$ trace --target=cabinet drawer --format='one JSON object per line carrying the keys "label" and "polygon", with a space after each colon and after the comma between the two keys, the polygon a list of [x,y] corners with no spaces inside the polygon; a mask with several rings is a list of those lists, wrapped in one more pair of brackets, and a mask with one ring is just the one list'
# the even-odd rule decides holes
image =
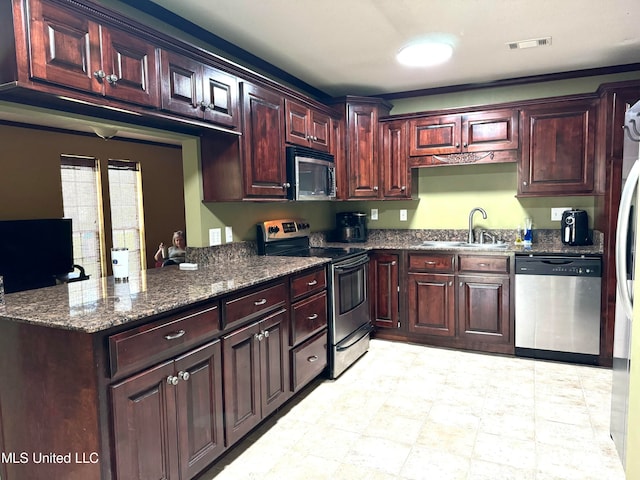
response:
{"label": "cabinet drawer", "polygon": [[291,296],[293,300],[312,292],[326,288],[326,271],[324,267],[323,268],[314,270],[314,271],[305,273],[295,276],[291,280]]}
{"label": "cabinet drawer", "polygon": [[509,257],[503,256],[475,256],[459,255],[459,270],[467,272],[479,272],[502,273],[509,273]]}
{"label": "cabinet drawer", "polygon": [[327,326],[327,297],[326,292],[322,292],[307,299],[300,301],[293,305],[292,323],[290,345],[293,346],[319,330]]}
{"label": "cabinet drawer", "polygon": [[443,272],[453,272],[454,268],[454,255],[450,254],[411,254],[409,257],[409,271],[430,272],[434,271]]}
{"label": "cabinet drawer", "polygon": [[327,364],[327,332],[324,330],[291,351],[291,387],[294,392],[301,388],[323,371]]}
{"label": "cabinet drawer", "polygon": [[219,309],[217,304],[207,309],[196,309],[188,311],[176,318],[168,318],[113,335],[109,337],[110,367],[112,377],[120,377],[181,353],[188,348],[211,338],[220,330]]}
{"label": "cabinet drawer", "polygon": [[278,283],[278,284],[265,288],[258,289],[246,294],[228,299],[223,304],[224,311],[223,320],[223,329],[227,328],[248,319],[253,318],[267,312],[276,307],[284,305],[286,302],[288,293],[284,283]]}

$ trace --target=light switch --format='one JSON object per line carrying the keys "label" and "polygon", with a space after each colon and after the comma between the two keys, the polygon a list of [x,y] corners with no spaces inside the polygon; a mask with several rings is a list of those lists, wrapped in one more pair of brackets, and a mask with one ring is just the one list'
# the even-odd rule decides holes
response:
{"label": "light switch", "polygon": [[407,221],[407,210],[405,209],[401,209],[400,212],[400,221]]}
{"label": "light switch", "polygon": [[233,236],[232,227],[230,226],[226,226],[225,229],[225,243],[232,243],[233,241]]}
{"label": "light switch", "polygon": [[214,229],[209,229],[209,245],[212,246],[220,245],[222,244],[221,233],[221,228],[212,228]]}
{"label": "light switch", "polygon": [[374,208],[372,208],[371,211],[370,219],[373,220],[378,220],[378,209]]}

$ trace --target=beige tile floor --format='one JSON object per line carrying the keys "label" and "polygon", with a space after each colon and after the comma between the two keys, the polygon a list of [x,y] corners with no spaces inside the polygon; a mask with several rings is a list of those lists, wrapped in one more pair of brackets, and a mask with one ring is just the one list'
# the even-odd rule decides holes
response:
{"label": "beige tile floor", "polygon": [[608,432],[610,404],[611,371],[607,369],[442,349],[376,340],[372,340],[370,351],[336,381],[318,379],[299,399],[295,399],[221,459],[200,480],[276,480],[318,479],[347,480],[624,480],[624,473]]}

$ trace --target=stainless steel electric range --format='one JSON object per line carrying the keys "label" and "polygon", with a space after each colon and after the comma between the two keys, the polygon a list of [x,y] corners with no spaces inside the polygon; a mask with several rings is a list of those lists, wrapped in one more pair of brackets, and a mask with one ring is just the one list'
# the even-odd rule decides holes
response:
{"label": "stainless steel electric range", "polygon": [[258,254],[265,255],[304,257],[317,257],[330,259],[329,289],[328,293],[329,305],[328,351],[329,377],[335,379],[364,354],[368,351],[370,334],[373,329],[370,317],[368,282],[369,257],[365,249],[353,247],[310,247],[310,226],[307,221],[300,219],[281,219],[257,223],[257,242]]}

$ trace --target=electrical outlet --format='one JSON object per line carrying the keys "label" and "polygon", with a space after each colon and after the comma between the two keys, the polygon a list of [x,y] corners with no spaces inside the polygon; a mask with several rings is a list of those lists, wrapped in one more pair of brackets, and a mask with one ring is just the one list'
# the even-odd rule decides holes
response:
{"label": "electrical outlet", "polygon": [[209,229],[209,245],[212,246],[221,245],[222,243],[221,232],[221,228],[212,228],[214,229]]}
{"label": "electrical outlet", "polygon": [[226,226],[225,229],[225,243],[232,243],[233,241],[233,236],[232,227],[230,226]]}
{"label": "electrical outlet", "polygon": [[562,219],[562,215],[565,210],[569,210],[572,208],[568,207],[560,207],[558,208],[551,208],[551,220],[554,221],[561,221]]}
{"label": "electrical outlet", "polygon": [[372,208],[371,211],[370,219],[373,220],[378,220],[378,209]]}
{"label": "electrical outlet", "polygon": [[407,221],[407,210],[405,209],[401,209],[400,212],[400,221]]}

